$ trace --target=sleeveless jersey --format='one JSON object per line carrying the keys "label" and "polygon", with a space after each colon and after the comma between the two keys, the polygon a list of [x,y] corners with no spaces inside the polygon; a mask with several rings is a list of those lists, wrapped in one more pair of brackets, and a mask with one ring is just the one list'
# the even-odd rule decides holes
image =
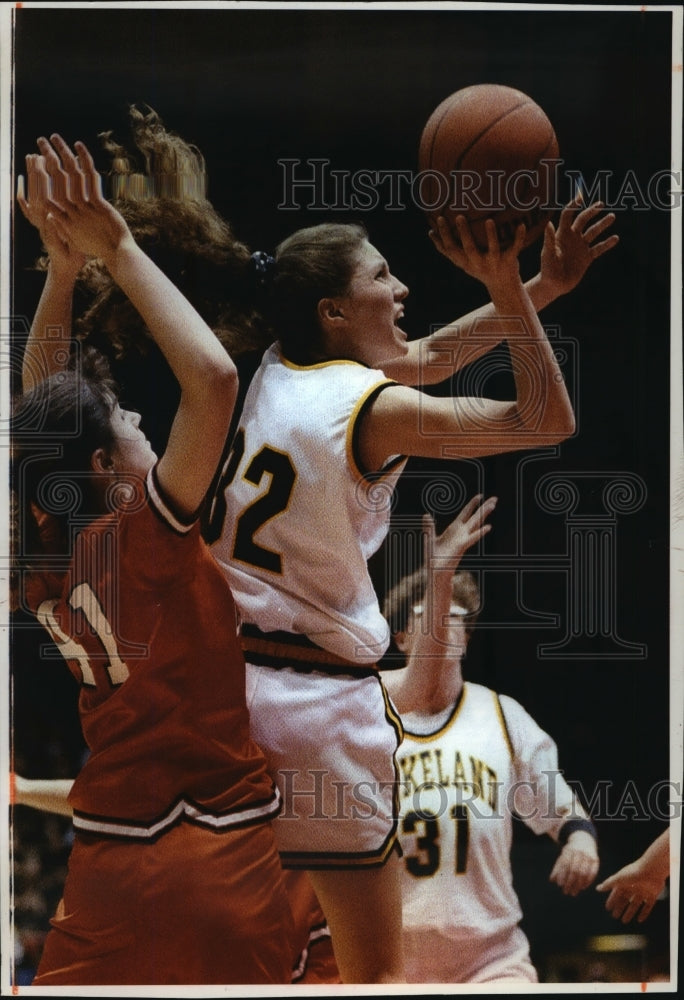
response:
{"label": "sleeveless jersey", "polygon": [[151,839],[184,816],[215,830],[265,820],[277,814],[280,798],[267,774],[264,755],[251,739],[245,699],[245,664],[236,632],[236,612],[227,582],[200,536],[199,524],[179,522],[161,497],[151,469],[144,497],[139,494],[126,510],[101,517],[79,533],[61,595],[46,599],[36,608],[37,618],[48,630],[80,685],[79,709],[89,755],[70,793],[75,828],[100,834]]}
{"label": "sleeveless jersey", "polygon": [[513,812],[537,834],[545,833],[556,839],[561,826],[570,818],[587,818],[558,769],[557,746],[516,701],[477,684],[465,683],[461,697],[444,718],[408,713],[403,716],[404,738],[397,755],[400,772],[400,840],[403,850],[403,912],[405,933],[435,933],[417,981],[431,981],[442,940],[446,961],[453,962],[454,944],[473,949],[478,938],[486,950],[488,940],[506,938],[506,931],[514,928],[523,915],[513,885],[510,857]]}
{"label": "sleeveless jersey", "polygon": [[380,547],[388,529],[393,486],[405,460],[393,459],[380,476],[367,476],[359,463],[356,440],[360,415],[380,391],[394,383],[381,372],[350,361],[333,361],[307,366],[291,364],[274,345],[267,350],[247,392],[241,420],[226,467],[216,506],[218,511],[225,505],[221,537],[212,545],[212,553],[226,572],[243,620],[266,633],[282,631],[306,636],[317,645],[350,662],[375,663],[388,645],[389,635],[368,570],[367,560]]}

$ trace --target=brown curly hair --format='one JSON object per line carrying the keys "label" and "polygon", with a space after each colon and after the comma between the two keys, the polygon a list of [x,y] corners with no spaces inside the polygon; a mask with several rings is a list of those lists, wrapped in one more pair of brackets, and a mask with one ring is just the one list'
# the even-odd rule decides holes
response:
{"label": "brown curly hair", "polygon": [[[104,178],[106,194],[126,220],[135,240],[195,307],[233,357],[264,348],[274,339],[255,303],[250,281],[250,249],[236,237],[231,227],[206,198],[207,182],[205,162],[200,150],[166,129],[158,114],[149,107],[129,107],[132,150],[115,141],[110,131],[99,134],[104,148],[112,163]],[[85,308],[74,324],[75,335],[83,341],[108,342],[118,360],[134,350],[146,355],[151,343],[149,330],[99,260],[89,260],[79,274],[79,292],[85,294]]]}

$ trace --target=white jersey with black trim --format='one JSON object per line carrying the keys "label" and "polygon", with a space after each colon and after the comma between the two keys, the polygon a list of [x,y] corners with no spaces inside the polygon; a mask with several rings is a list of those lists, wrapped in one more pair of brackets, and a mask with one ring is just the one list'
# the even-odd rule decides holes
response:
{"label": "white jersey with black trim", "polygon": [[416,981],[431,981],[440,952],[440,939],[446,962],[455,963],[459,942],[470,955],[478,939],[485,955],[489,942],[506,939],[506,931],[514,929],[523,915],[513,885],[510,856],[513,812],[537,834],[545,833],[556,839],[561,826],[570,818],[587,818],[559,771],[556,745],[516,700],[480,685],[467,682],[457,703],[439,717],[408,712],[402,716],[404,738],[397,755],[400,772],[400,840],[403,850],[403,921],[406,935],[434,933],[430,951],[423,949],[425,968],[411,969]]}
{"label": "white jersey with black trim", "polygon": [[247,392],[239,426],[224,472],[217,502],[226,501],[221,537],[212,545],[213,554],[226,573],[243,620],[266,633],[281,631],[304,635],[319,646],[351,662],[374,663],[386,649],[390,637],[368,570],[367,561],[383,542],[388,530],[392,491],[405,460],[397,456],[380,474],[368,476],[360,466],[356,438],[361,413],[378,393],[393,383],[381,372],[351,361],[338,360],[307,366],[296,365],[283,358],[276,344],[267,350]]}

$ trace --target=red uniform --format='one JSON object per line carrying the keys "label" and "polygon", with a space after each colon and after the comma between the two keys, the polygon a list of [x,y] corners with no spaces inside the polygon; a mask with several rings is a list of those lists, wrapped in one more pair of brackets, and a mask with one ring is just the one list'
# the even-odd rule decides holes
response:
{"label": "red uniform", "polygon": [[295,923],[295,939],[298,950],[292,972],[292,983],[308,985],[326,983],[341,984],[341,980],[334,953],[329,927],[309,879],[308,872],[300,870],[285,870],[284,876]]}
{"label": "red uniform", "polygon": [[125,511],[102,517],[79,533],[62,594],[42,601],[36,610],[81,685],[79,707],[89,756],[70,793],[76,837],[63,898],[34,981],[36,985],[95,983],[289,983],[292,961],[291,918],[269,820],[278,813],[279,799],[260,750],[250,738],[245,696],[244,663],[236,634],[234,606],[226,581],[200,537],[199,525],[181,523],[161,498],[151,470],[145,496],[136,497]]}

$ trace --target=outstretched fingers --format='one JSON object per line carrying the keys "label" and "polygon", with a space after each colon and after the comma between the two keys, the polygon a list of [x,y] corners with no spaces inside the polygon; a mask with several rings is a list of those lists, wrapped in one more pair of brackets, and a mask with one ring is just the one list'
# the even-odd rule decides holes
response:
{"label": "outstretched fingers", "polygon": [[70,200],[71,194],[69,176],[63,168],[60,158],[51,144],[45,137],[39,137],[37,143],[45,170],[50,180],[48,200],[59,205],[64,205]]}
{"label": "outstretched fingers", "polygon": [[78,158],[63,138],[55,132],[50,138],[50,143],[42,139],[41,151],[45,148],[46,161],[48,165],[48,172],[63,186],[64,198],[58,197],[54,199],[63,206],[68,203],[79,209],[93,198],[97,198],[101,191],[92,159],[83,143],[75,143],[79,154]]}
{"label": "outstretched fingers", "polygon": [[83,142],[77,140],[74,145],[78,155],[78,161],[87,184],[89,195],[92,200],[103,199],[102,180],[101,176],[97,170],[92,156],[90,152]]}
{"label": "outstretched fingers", "polygon": [[28,154],[25,159],[26,169],[26,178],[20,174],[17,180],[17,202],[23,214],[28,221],[39,229],[43,227],[48,210],[48,206],[52,193],[52,182],[46,170],[45,158],[38,154]]}
{"label": "outstretched fingers", "polygon": [[[479,259],[481,252],[476,243],[465,215],[456,215],[456,227],[464,254],[468,258],[476,257]],[[496,236],[496,227],[492,218],[485,221],[485,233],[487,237],[487,249],[489,253],[498,251],[499,247],[499,242]]]}
{"label": "outstretched fingers", "polygon": [[422,517],[422,540],[423,560],[427,567],[430,563],[434,552],[436,533],[434,518],[432,514],[426,513]]}
{"label": "outstretched fingers", "polygon": [[491,497],[482,502],[482,495],[474,497],[464,510],[468,509],[466,516],[465,525],[469,535],[472,539],[471,545],[478,540],[491,530],[491,524],[487,523],[487,519],[495,509],[498,497]]}
{"label": "outstretched fingers", "polygon": [[498,502],[495,496],[483,501],[483,494],[477,494],[468,501],[459,513],[440,535],[436,537],[433,523],[429,531],[429,541],[430,549],[439,560],[448,562],[459,559],[463,553],[481,539],[492,529],[487,520]]}
{"label": "outstretched fingers", "polygon": [[527,231],[525,223],[521,223],[517,226],[514,241],[509,250],[511,255],[517,257],[523,249]]}
{"label": "outstretched fingers", "polygon": [[619,241],[619,236],[616,234],[612,234],[606,239],[596,243],[596,241],[615,220],[615,215],[610,213],[591,226],[584,232],[583,237],[590,251],[592,259],[595,259],[614,247]]}
{"label": "outstretched fingers", "polygon": [[451,227],[444,216],[437,217],[437,230],[430,230],[429,235],[437,249],[440,253],[459,267],[463,267],[466,261],[462,240],[459,244],[455,238]]}
{"label": "outstretched fingers", "polygon": [[608,212],[596,221],[592,221],[602,212],[605,206],[603,202],[597,201],[579,213],[572,224],[572,229],[583,239],[592,261],[611,249],[619,242],[619,236],[615,234],[600,242],[596,242],[601,235],[615,222],[616,217],[613,212]]}
{"label": "outstretched fingers", "polygon": [[[17,178],[17,190],[16,194],[17,202],[24,216],[31,222],[29,202],[26,192],[26,183],[24,175],[20,174]],[[31,176],[32,170],[31,159],[33,154],[29,154],[25,157],[26,169],[26,175],[28,179],[28,184],[31,185]]]}
{"label": "outstretched fingers", "polygon": [[78,207],[88,200],[88,192],[85,178],[75,155],[62,137],[56,133],[51,136],[51,141],[61,160],[63,169],[69,179],[69,201]]}
{"label": "outstretched fingers", "polygon": [[28,206],[25,193],[25,182],[24,175],[20,174],[17,178],[17,190],[16,195],[17,201],[24,215],[27,216],[27,212]]}
{"label": "outstretched fingers", "polygon": [[584,209],[585,203],[582,193],[578,191],[568,204],[565,205],[561,211],[558,228],[559,232],[571,228],[579,217],[577,213]]}
{"label": "outstretched fingers", "polygon": [[583,232],[588,223],[602,212],[605,206],[603,202],[599,200],[582,209],[575,217],[571,224],[573,229]]}
{"label": "outstretched fingers", "polygon": [[607,213],[607,214],[583,230],[583,237],[589,242],[593,241],[600,235],[614,222],[616,217],[614,213]]}
{"label": "outstretched fingers", "polygon": [[[562,210],[559,226],[559,230],[569,228],[582,237],[588,244],[592,244],[603,232],[615,222],[616,217],[613,212],[608,212],[598,220],[597,218],[605,209],[604,201],[598,200],[585,207],[581,195],[576,195],[574,199]],[[613,236],[606,242],[610,244],[600,251],[603,252],[618,242],[619,237]]]}
{"label": "outstretched fingers", "polygon": [[492,496],[483,501],[474,511],[472,517],[482,522],[492,513],[496,506],[498,501],[497,497]]}
{"label": "outstretched fingers", "polygon": [[472,526],[477,527],[490,515],[497,503],[497,498],[491,497],[486,500],[483,499],[483,494],[476,494],[466,503],[458,515],[457,520],[467,526]]}
{"label": "outstretched fingers", "polygon": [[471,518],[481,503],[483,498],[483,494],[476,494],[466,503],[459,513],[458,518],[460,520],[466,522]]}

